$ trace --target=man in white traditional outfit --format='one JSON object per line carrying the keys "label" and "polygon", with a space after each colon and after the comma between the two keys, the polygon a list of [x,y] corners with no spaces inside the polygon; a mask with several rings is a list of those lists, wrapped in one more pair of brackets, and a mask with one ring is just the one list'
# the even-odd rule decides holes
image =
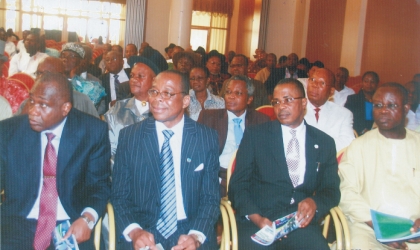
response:
{"label": "man in white traditional outfit", "polygon": [[376,240],[371,219],[370,209],[389,214],[410,219],[415,222],[410,231],[419,232],[420,221],[420,134],[404,128],[405,117],[410,108],[407,91],[402,85],[395,83],[385,83],[378,88],[373,97],[373,116],[378,128],[370,131],[353,141],[347,149],[339,166],[339,173],[341,181],[341,200],[339,206],[348,218],[351,238],[352,249],[420,249],[420,238],[404,242],[392,242],[385,245]]}

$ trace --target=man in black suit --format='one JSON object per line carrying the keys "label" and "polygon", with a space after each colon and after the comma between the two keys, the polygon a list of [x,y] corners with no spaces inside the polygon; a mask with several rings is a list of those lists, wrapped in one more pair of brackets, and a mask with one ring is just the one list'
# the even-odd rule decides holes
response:
{"label": "man in black suit", "polygon": [[141,122],[125,128],[120,132],[113,173],[113,182],[111,200],[115,210],[118,241],[118,249],[139,249],[147,246],[151,249],[156,249],[156,244],[161,243],[164,249],[216,249],[215,223],[219,214],[219,205],[220,199],[218,183],[218,172],[219,168],[217,135],[215,131],[196,122],[184,115],[184,109],[188,107],[190,101],[189,92],[189,79],[183,74],[176,71],[166,71],[159,74],[153,81],[152,88],[148,91],[149,97],[150,111],[154,115]]}
{"label": "man in black suit", "polygon": [[286,67],[279,68],[275,68],[271,71],[270,75],[267,80],[264,84],[266,88],[269,97],[270,99],[273,94],[273,92],[275,87],[280,80],[287,78],[295,78],[293,79],[302,78],[306,78],[308,77],[305,71],[298,69],[297,67],[299,59],[297,55],[294,53],[290,53],[287,58]]}
{"label": "man in black suit", "polygon": [[101,103],[101,107],[98,111],[100,115],[104,114],[108,109],[114,105],[117,100],[122,100],[131,97],[130,87],[128,82],[130,77],[131,68],[124,69],[123,67],[124,65],[123,54],[119,52],[113,50],[105,54],[104,59],[105,63],[108,73],[104,74],[99,77],[102,83],[102,85],[105,89],[106,95],[103,100],[103,103]]}
{"label": "man in black suit", "polygon": [[[336,153],[334,140],[323,132],[305,123],[303,118],[307,102],[303,85],[295,79],[284,79],[275,87],[272,103],[278,120],[251,127],[246,130],[237,154],[235,171],[230,182],[229,191],[229,197],[236,212],[238,227],[239,249],[329,249],[327,242],[323,237],[317,222],[333,207],[337,205],[340,199],[339,182],[337,171]],[[292,232],[280,241],[276,241],[269,247],[264,247],[252,241],[250,236],[266,225],[271,226],[273,221],[297,210],[297,220],[301,222],[300,228]]]}
{"label": "man in black suit", "polygon": [[[248,126],[263,123],[270,120],[268,116],[252,109],[248,109],[248,105],[252,102],[255,88],[251,79],[243,75],[236,75],[227,80],[225,95],[224,97],[226,109],[216,109],[202,110],[199,115],[198,122],[216,130],[218,132],[219,146],[219,153],[220,169],[219,176],[221,179],[221,184],[220,189],[222,197],[226,196],[226,188],[227,168],[232,157],[238,147],[244,131]],[[237,139],[235,132],[236,127],[240,128]],[[236,120],[240,124],[235,124]]]}
{"label": "man in black suit", "polygon": [[74,234],[79,244],[80,249],[94,249],[91,232],[99,216],[103,214],[110,193],[109,180],[109,168],[110,148],[106,123],[94,117],[72,108],[72,87],[61,73],[44,73],[34,86],[30,93],[28,114],[15,117],[0,122],[0,161],[1,187],[4,191],[5,198],[1,207],[2,249],[55,249],[51,237],[53,231],[57,223],[67,220],[72,224],[66,236]]}

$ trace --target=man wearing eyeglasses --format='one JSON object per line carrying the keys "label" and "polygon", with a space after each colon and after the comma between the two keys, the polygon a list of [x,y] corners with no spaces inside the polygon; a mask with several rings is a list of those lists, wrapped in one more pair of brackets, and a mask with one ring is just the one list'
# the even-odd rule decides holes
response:
{"label": "man wearing eyeglasses", "polygon": [[[249,107],[253,109],[257,108],[264,105],[268,105],[269,101],[267,93],[263,83],[254,79],[251,79],[252,83],[253,83],[254,87],[253,101],[249,103]],[[247,75],[248,71],[248,58],[241,54],[236,54],[232,60],[229,64],[229,68],[228,72],[233,76],[238,75]],[[219,95],[224,98],[227,82],[225,81]]]}
{"label": "man wearing eyeglasses", "polygon": [[186,116],[184,111],[188,106],[190,101],[188,76],[175,70],[161,72],[154,80],[151,89],[148,90],[150,109],[153,116],[120,131],[119,140],[113,172],[113,182],[111,200],[115,210],[118,241],[118,249],[156,249],[156,244],[160,243],[164,249],[217,249],[216,239],[215,224],[219,214],[219,204],[220,200],[218,182],[218,173],[219,167],[217,137],[216,131],[198,123]]}
{"label": "man wearing eyeglasses", "polygon": [[130,68],[124,69],[124,65],[123,54],[119,52],[113,50],[107,53],[104,57],[107,73],[103,74],[98,78],[102,81],[102,85],[105,89],[106,94],[107,94],[104,98],[104,105],[105,110],[99,110],[99,114],[104,114],[108,109],[114,105],[117,100],[122,100],[131,97],[130,88],[128,83],[131,70]]}
{"label": "man wearing eyeglasses", "polygon": [[410,240],[396,241],[383,244],[376,240],[370,209],[384,213],[409,219],[415,223],[407,228],[407,234],[418,232],[420,228],[420,169],[419,165],[420,159],[420,135],[412,130],[405,128],[405,120],[410,107],[408,100],[408,92],[402,85],[395,83],[386,83],[378,87],[372,98],[373,108],[373,118],[378,128],[367,132],[362,136],[353,141],[347,149],[341,160],[339,173],[341,181],[340,188],[343,195],[339,205],[342,210],[348,218],[352,248],[357,249],[420,249],[420,237]]}
{"label": "man wearing eyeglasses", "polygon": [[243,131],[249,126],[266,122],[270,120],[268,116],[252,109],[248,109],[248,104],[252,103],[254,91],[254,86],[249,78],[243,75],[236,75],[227,80],[226,90],[224,98],[225,102],[225,109],[206,110],[202,110],[198,118],[198,122],[216,130],[218,132],[219,146],[219,153],[220,169],[219,173],[220,181],[220,192],[222,197],[226,196],[226,191],[227,185],[226,178],[228,165],[233,155],[239,146],[243,135]]}
{"label": "man wearing eyeglasses", "polygon": [[328,101],[329,97],[334,93],[335,78],[334,74],[330,70],[323,68],[317,68],[308,80],[307,85],[307,94],[308,100],[305,118],[305,121],[309,124],[326,133],[334,139],[337,152],[346,147],[353,141],[355,137],[353,131],[353,113],[346,108],[342,107],[335,103]]}
{"label": "man wearing eyeglasses", "polygon": [[[337,171],[336,151],[333,139],[323,132],[307,124],[304,120],[304,114],[307,104],[304,87],[298,80],[288,78],[280,81],[274,90],[272,104],[278,120],[247,128],[237,153],[236,166],[229,185],[229,197],[236,212],[238,229],[239,249],[329,249],[326,239],[322,236],[318,221],[333,207],[337,205],[340,199],[339,182]],[[268,247],[260,245],[251,240],[250,236],[254,234],[265,226],[272,227],[272,221],[297,211],[296,219],[300,222],[300,227],[288,234],[286,238],[276,241]]]}

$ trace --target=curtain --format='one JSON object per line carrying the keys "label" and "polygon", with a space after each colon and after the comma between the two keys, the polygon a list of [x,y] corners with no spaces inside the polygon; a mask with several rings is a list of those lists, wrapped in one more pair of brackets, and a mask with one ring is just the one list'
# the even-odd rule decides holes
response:
{"label": "curtain", "polygon": [[125,41],[125,45],[132,43],[136,45],[138,49],[143,41],[144,37],[146,6],[146,0],[127,0],[126,11],[126,18]]}
{"label": "curtain", "polygon": [[269,8],[270,0],[263,0],[262,3],[261,13],[260,18],[260,27],[259,31],[258,48],[263,49],[265,50],[266,46],[267,32],[268,20],[269,12]]}
{"label": "curtain", "polygon": [[193,11],[211,12],[214,13],[226,14],[230,17],[232,16],[233,8],[233,4],[234,6],[233,0],[193,0]]}

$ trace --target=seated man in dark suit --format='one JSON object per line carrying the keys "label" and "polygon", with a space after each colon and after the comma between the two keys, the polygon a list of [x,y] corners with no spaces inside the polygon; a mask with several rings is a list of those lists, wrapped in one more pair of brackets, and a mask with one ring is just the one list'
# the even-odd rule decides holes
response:
{"label": "seated man in dark suit", "polygon": [[108,73],[102,75],[98,78],[102,81],[102,85],[105,89],[106,95],[103,100],[105,102],[100,104],[103,106],[98,110],[100,116],[110,109],[109,108],[113,106],[117,100],[121,100],[126,99],[131,97],[130,87],[128,82],[130,78],[131,68],[124,69],[123,53],[117,52],[113,50],[105,54],[104,59],[105,63]]}
{"label": "seated man in dark suit", "polygon": [[299,59],[297,55],[294,53],[290,53],[287,58],[286,67],[278,68],[274,68],[270,74],[270,75],[264,84],[266,88],[269,97],[270,99],[273,94],[273,92],[274,88],[280,80],[287,78],[295,78],[293,79],[302,78],[306,78],[308,74],[304,71],[297,68],[298,63]]}
{"label": "seated man in dark suit", "polygon": [[96,221],[104,212],[110,191],[109,182],[109,167],[110,149],[106,123],[94,117],[72,108],[72,88],[65,77],[58,73],[44,73],[42,77],[36,82],[30,93],[28,115],[21,115],[0,122],[0,161],[1,187],[4,191],[5,198],[1,207],[2,249],[55,249],[52,243],[52,233],[57,223],[69,220],[72,225],[66,235],[74,234],[80,249],[94,249],[91,233]]}
{"label": "seated man in dark suit", "polygon": [[[238,227],[239,249],[329,249],[326,239],[322,236],[321,231],[317,223],[330,209],[338,204],[340,196],[335,145],[334,140],[328,135],[304,122],[304,112],[307,102],[303,85],[297,80],[288,78],[281,81],[275,88],[272,103],[278,120],[254,126],[246,130],[242,141],[237,153],[236,167],[229,185],[229,197],[236,212]],[[280,241],[276,241],[269,247],[262,246],[251,240],[250,236],[266,225],[271,226],[273,221],[284,216],[297,211],[297,221],[302,221],[300,227],[292,232]]]}
{"label": "seated man in dark suit", "polygon": [[226,196],[226,174],[228,165],[233,155],[236,151],[239,145],[243,135],[243,132],[247,126],[263,123],[269,121],[269,117],[252,109],[248,109],[248,105],[253,101],[254,86],[249,78],[243,75],[236,75],[227,80],[226,90],[224,95],[226,109],[202,110],[197,121],[214,129],[218,132],[219,142],[219,152],[220,170],[219,175],[221,179],[221,195],[222,197]]}
{"label": "seated man in dark suit", "polygon": [[161,243],[164,249],[217,249],[215,230],[214,226],[219,215],[219,204],[220,200],[218,184],[218,172],[219,168],[217,138],[217,132],[196,122],[184,115],[184,109],[188,107],[190,101],[189,92],[189,81],[187,75],[176,71],[165,71],[156,76],[151,87],[148,92],[149,96],[150,111],[154,116],[120,130],[118,145],[113,172],[113,182],[111,200],[115,209],[117,233],[119,240],[117,249],[139,249],[147,246],[151,249],[156,249],[156,244]]}

